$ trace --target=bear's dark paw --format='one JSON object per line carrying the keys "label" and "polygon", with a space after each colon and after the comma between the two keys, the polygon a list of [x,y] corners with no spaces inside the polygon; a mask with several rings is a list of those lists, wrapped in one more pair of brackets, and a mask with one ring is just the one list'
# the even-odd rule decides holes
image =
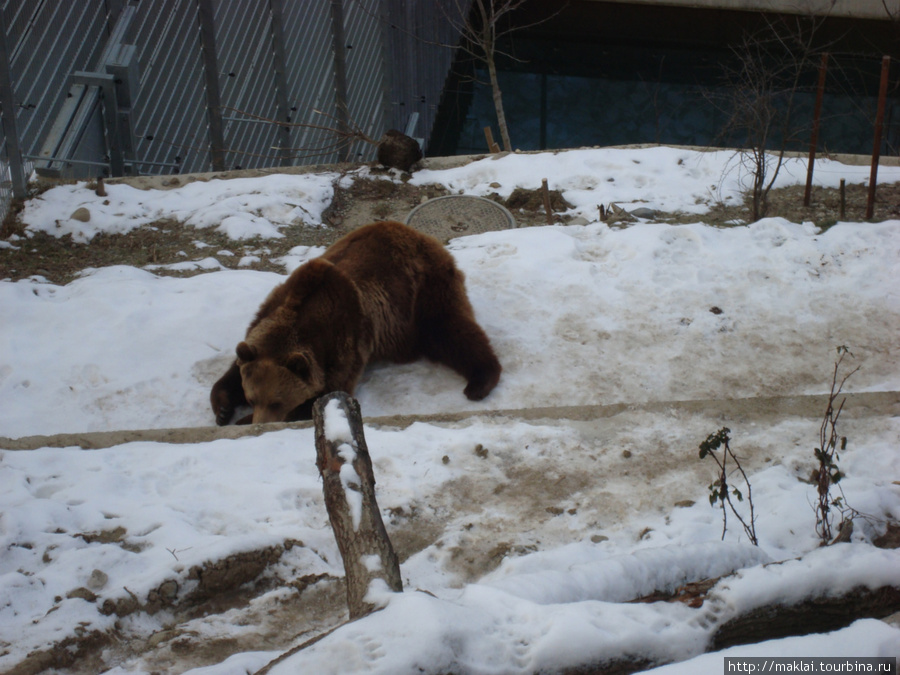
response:
{"label": "bear's dark paw", "polygon": [[487,372],[480,373],[470,379],[464,391],[467,398],[474,401],[479,401],[485,398],[494,388],[499,380],[499,372]]}
{"label": "bear's dark paw", "polygon": [[222,426],[228,425],[232,418],[234,414],[235,410],[233,407],[220,407],[216,412],[216,421],[217,425]]}
{"label": "bear's dark paw", "polygon": [[210,397],[212,410],[214,412],[217,425],[222,426],[229,424],[235,412],[236,407],[232,399],[224,389],[217,386],[213,390]]}

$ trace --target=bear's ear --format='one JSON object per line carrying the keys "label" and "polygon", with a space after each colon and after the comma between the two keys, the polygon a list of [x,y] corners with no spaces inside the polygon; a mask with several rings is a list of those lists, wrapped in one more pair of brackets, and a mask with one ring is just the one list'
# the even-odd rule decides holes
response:
{"label": "bear's ear", "polygon": [[256,349],[247,343],[243,341],[237,345],[236,354],[239,360],[245,363],[252,361],[256,358],[257,354]]}
{"label": "bear's ear", "polygon": [[290,354],[283,365],[296,375],[307,381],[310,377],[311,364],[309,358],[305,352],[299,351]]}

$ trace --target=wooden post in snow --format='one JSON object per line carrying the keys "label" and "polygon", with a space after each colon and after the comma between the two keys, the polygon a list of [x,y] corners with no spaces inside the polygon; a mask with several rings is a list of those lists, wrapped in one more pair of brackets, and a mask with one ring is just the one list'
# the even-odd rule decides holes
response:
{"label": "wooden post in snow", "polygon": [[553,225],[553,216],[547,178],[542,178],[542,187],[541,187],[543,202],[547,218],[547,225]]}
{"label": "wooden post in snow", "polygon": [[845,218],[846,210],[846,181],[843,177],[840,180],[840,186],[839,188],[840,200],[839,214],[842,221]]}
{"label": "wooden post in snow", "polygon": [[326,508],[345,567],[349,613],[351,620],[363,616],[376,608],[376,603],[365,600],[372,581],[380,578],[392,592],[402,592],[402,584],[398,560],[386,532],[375,497],[374,488],[375,481],[371,461],[365,441],[359,403],[345,392],[334,392],[318,399],[313,407],[318,468],[322,477]]}
{"label": "wooden post in snow", "polygon": [[491,128],[488,126],[484,128],[485,136],[489,151],[494,154],[500,153],[500,148],[498,144],[494,141]]}

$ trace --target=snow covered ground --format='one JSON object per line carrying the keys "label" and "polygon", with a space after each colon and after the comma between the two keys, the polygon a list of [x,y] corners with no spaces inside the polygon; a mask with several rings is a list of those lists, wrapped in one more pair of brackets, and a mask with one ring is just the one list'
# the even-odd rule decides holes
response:
{"label": "snow covered ground", "polygon": [[[895,409],[847,409],[842,420],[849,443],[840,460],[846,501],[863,514],[850,543],[817,550],[813,486],[808,483],[820,420],[816,416],[731,414],[696,401],[826,394],[838,345],[851,348],[849,392],[900,392],[900,222],[840,223],[821,233],[814,225],[771,218],[746,226],[718,230],[701,222],[712,201],[738,200],[743,179],[731,153],[654,148],[590,150],[490,158],[453,169],[419,171],[412,180],[479,195],[533,186],[548,175],[586,225],[530,228],[458,238],[449,246],[467,277],[472,303],[505,368],[499,387],[483,402],[466,401],[458,375],[430,363],[371,367],[356,393],[365,416],[473,411],[465,422],[366,428],[388,532],[400,541],[405,594],[376,594],[386,609],[347,626],[276,666],[276,673],[535,672],[624,657],[683,662],[660,672],[721,672],[724,655],[893,656],[900,654],[900,629],[865,619],[829,636],[797,637],[701,656],[713,631],[731,617],[775,599],[900,583],[900,553],[870,546],[888,520],[900,518],[900,424]],[[263,626],[276,608],[302,608],[306,595],[287,583],[303,575],[343,575],[323,503],[311,429],[186,445],[140,442],[104,449],[0,450],[0,671],[67,638],[99,631],[117,636],[104,661],[112,673],[151,673],[163,657],[121,645],[171,643],[165,671],[220,675],[251,672],[312,635]],[[215,271],[184,279],[124,266],[89,271],[63,288],[37,278],[0,284],[0,352],[0,436],[212,425],[208,389],[226,368],[251,316],[281,275],[224,267],[213,257],[185,262]],[[81,186],[57,187],[29,203],[23,215],[30,228],[90,241],[97,231],[126,231],[168,216],[233,237],[278,236],[286,224],[320,222],[336,174],[199,181],[165,192],[108,184],[106,200]],[[244,609],[184,622],[171,610],[118,617],[101,609],[132,597],[142,606],[165,590],[175,605],[196,591],[203,564],[296,541],[265,572],[274,587]],[[721,542],[722,516],[706,499],[715,468],[696,457],[699,441],[726,424],[750,475],[757,512],[758,549],[732,524]],[[698,214],[696,224],[674,226],[643,222],[619,230],[597,221],[597,205],[611,203]],[[625,604],[630,598],[740,569],[701,609],[674,603]],[[581,421],[480,416],[485,411],[626,403],[617,415]],[[177,657],[170,635],[196,641],[232,641],[234,656],[220,663],[207,656]],[[864,182],[869,170],[820,160],[816,183]],[[299,246],[284,259],[286,273],[322,251]],[[793,160],[780,180],[787,186],[805,178],[805,161]],[[881,167],[880,181],[900,181],[900,169]],[[81,206],[92,212],[88,223],[69,218]],[[801,557],[800,561],[764,568],[763,562]]]}

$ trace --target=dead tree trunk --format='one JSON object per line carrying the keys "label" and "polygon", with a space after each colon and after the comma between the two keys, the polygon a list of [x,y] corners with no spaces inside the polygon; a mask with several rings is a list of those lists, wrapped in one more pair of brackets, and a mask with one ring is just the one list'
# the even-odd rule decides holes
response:
{"label": "dead tree trunk", "polygon": [[318,468],[322,477],[326,508],[345,567],[349,613],[351,619],[359,618],[375,609],[375,604],[365,599],[373,579],[382,579],[391,591],[402,592],[402,584],[398,560],[386,532],[377,504],[374,491],[375,479],[363,432],[363,426],[358,402],[344,392],[335,392],[319,398],[313,407]]}
{"label": "dead tree trunk", "polygon": [[488,69],[493,95],[493,100],[504,150],[511,151],[511,143],[502,98],[496,66],[493,57],[493,53],[489,53],[487,60]]}
{"label": "dead tree trunk", "polygon": [[[733,646],[813,633],[830,631],[845,627],[860,618],[883,618],[896,612],[900,606],[900,589],[889,585],[872,590],[860,587],[834,597],[810,597],[792,605],[768,605],[735,617],[718,627],[711,635],[706,651],[717,651]],[[667,661],[618,655],[602,662],[572,667],[562,671],[562,675],[629,675],[662,665]],[[700,608],[714,586],[725,577],[686,584],[674,594],[660,593],[638,599],[633,602],[681,602],[693,608]]]}
{"label": "dead tree trunk", "polygon": [[844,628],[859,618],[883,618],[896,612],[900,606],[900,589],[885,585],[874,590],[860,587],[838,596],[810,598],[791,606],[781,605],[763,607],[732,619],[721,625],[714,634],[710,647],[714,652],[733,646],[814,633],[823,633]]}

